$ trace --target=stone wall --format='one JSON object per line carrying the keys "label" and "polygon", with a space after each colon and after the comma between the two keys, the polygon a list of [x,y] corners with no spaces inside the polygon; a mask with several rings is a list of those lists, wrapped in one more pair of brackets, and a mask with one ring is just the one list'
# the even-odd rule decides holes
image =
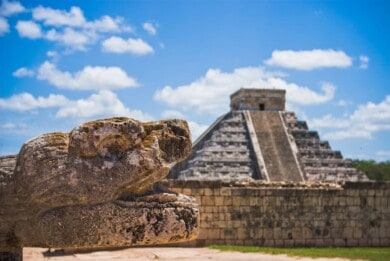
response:
{"label": "stone wall", "polygon": [[198,240],[185,244],[193,246],[202,246],[216,244],[251,245],[284,247],[303,246],[390,246],[390,183],[368,182],[348,182],[344,184],[273,183],[257,182],[238,183],[217,181],[175,181],[171,180],[164,182],[166,186],[175,191],[196,197],[197,201],[200,205],[201,229]]}

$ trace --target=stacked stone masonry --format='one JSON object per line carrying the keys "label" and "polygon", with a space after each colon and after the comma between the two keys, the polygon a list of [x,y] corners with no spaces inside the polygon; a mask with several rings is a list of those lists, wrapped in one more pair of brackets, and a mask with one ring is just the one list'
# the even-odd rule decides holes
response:
{"label": "stacked stone masonry", "polygon": [[171,180],[164,182],[167,186],[177,192],[196,197],[196,201],[200,204],[200,234],[197,240],[184,244],[188,246],[205,246],[215,244],[251,245],[277,247],[290,247],[297,246],[314,247],[332,246],[336,247],[355,246],[390,246],[390,183],[368,182],[348,182],[342,185],[325,183],[267,183],[259,181],[247,183],[212,181],[183,181]]}
{"label": "stacked stone masonry", "polygon": [[182,165],[175,166],[171,172],[171,178],[190,180],[200,180],[204,179],[213,180],[222,179],[224,180],[239,179],[251,177],[255,177],[256,173],[251,146],[243,114],[242,112],[232,112],[227,114],[219,120],[214,128],[202,144],[194,144],[192,155]]}
{"label": "stacked stone masonry", "polygon": [[351,161],[343,159],[342,155],[340,151],[333,151],[327,141],[321,141],[317,132],[309,130],[306,122],[298,120],[293,112],[282,112],[281,114],[288,131],[292,143],[295,143],[298,149],[297,153],[297,157],[299,160],[299,164],[304,171],[308,181],[320,181],[335,182],[348,180],[349,181],[362,181],[367,180],[366,175],[356,169]]}

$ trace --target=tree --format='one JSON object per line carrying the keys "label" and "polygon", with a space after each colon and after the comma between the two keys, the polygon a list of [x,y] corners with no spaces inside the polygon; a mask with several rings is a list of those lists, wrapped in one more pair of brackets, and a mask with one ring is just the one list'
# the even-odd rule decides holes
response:
{"label": "tree", "polygon": [[361,171],[365,172],[369,179],[380,181],[390,181],[390,161],[378,162],[377,162],[373,160],[353,160],[353,162],[356,168]]}

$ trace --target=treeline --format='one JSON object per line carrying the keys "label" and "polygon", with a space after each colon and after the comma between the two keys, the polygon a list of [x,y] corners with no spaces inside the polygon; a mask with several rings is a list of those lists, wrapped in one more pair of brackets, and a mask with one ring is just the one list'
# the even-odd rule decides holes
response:
{"label": "treeline", "polygon": [[362,171],[365,172],[369,179],[381,181],[390,181],[390,161],[381,162],[377,162],[373,160],[353,160],[354,165],[357,169]]}

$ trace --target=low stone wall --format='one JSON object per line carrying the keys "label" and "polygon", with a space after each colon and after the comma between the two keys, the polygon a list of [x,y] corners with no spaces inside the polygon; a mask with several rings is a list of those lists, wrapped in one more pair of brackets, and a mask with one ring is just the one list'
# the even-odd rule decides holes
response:
{"label": "low stone wall", "polygon": [[170,180],[163,183],[172,190],[196,197],[197,202],[200,206],[201,230],[197,240],[186,244],[192,246],[202,246],[214,244],[226,244],[288,247],[299,246],[390,246],[390,183],[376,182],[351,182],[340,185],[336,184],[303,184],[250,182],[244,183],[233,183],[217,181],[176,181]]}

